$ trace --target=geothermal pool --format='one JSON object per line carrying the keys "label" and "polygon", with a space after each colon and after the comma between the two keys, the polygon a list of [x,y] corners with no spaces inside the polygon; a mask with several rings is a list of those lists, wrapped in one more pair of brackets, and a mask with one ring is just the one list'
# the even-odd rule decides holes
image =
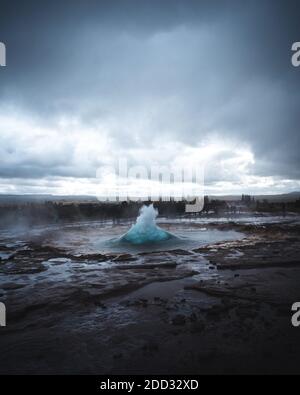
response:
{"label": "geothermal pool", "polygon": [[244,236],[242,233],[230,230],[222,231],[214,229],[201,228],[197,229],[188,229],[188,224],[174,225],[169,225],[165,227],[167,231],[177,236],[165,240],[153,242],[148,242],[144,244],[132,244],[129,242],[120,242],[119,236],[126,232],[128,225],[122,225],[106,226],[92,229],[76,228],[69,229],[63,232],[59,231],[56,235],[49,233],[49,238],[45,239],[45,243],[50,244],[59,248],[64,248],[77,254],[96,253],[122,252],[136,253],[156,251],[162,251],[180,248],[188,250],[212,243],[224,241],[241,240]]}
{"label": "geothermal pool", "polygon": [[203,227],[197,230],[188,228],[186,225],[181,227],[175,224],[171,224],[161,227],[156,223],[158,212],[152,205],[148,206],[143,206],[136,221],[126,233],[120,237],[109,240],[104,243],[105,247],[115,250],[126,250],[131,252],[146,251],[156,251],[177,248],[185,248],[190,249],[194,247],[199,246],[213,242],[235,240],[243,238],[243,234],[235,231],[231,231],[209,230]]}

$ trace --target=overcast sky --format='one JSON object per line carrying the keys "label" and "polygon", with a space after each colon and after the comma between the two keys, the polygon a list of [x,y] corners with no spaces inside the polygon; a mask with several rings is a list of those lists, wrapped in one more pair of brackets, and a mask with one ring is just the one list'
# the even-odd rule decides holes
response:
{"label": "overcast sky", "polygon": [[192,160],[205,162],[205,186],[208,193],[280,193],[300,190],[299,128],[300,124],[300,68],[291,66],[292,43],[300,40],[300,1],[200,1],[153,1],[115,1],[31,1],[0,1],[0,40],[7,45],[7,67],[0,67],[0,193],[95,194],[99,181],[96,176],[99,167],[114,163],[118,157],[127,157],[130,164],[165,165]]}

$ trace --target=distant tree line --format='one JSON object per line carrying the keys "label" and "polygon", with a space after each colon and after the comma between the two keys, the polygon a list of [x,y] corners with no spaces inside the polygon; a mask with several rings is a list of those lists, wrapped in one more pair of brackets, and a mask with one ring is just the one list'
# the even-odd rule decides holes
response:
{"label": "distant tree line", "polygon": [[[94,202],[58,201],[56,202],[50,201],[42,203],[33,202],[29,203],[16,203],[0,205],[0,226],[4,227],[10,224],[26,223],[27,225],[43,223],[55,223],[71,221],[96,220],[102,221],[111,220],[115,222],[126,219],[135,219],[139,212],[140,207],[144,204],[149,204],[151,201],[143,202],[117,202],[113,203],[107,202]],[[290,202],[270,202],[267,200],[257,200],[249,195],[242,195],[240,200],[232,201],[228,201],[217,199],[210,199],[206,196],[204,200],[204,208],[201,213],[189,214],[185,214],[185,206],[186,202],[164,201],[155,202],[154,205],[158,210],[160,216],[170,217],[187,216],[199,216],[207,215],[218,216],[225,215],[229,216],[247,213],[278,213],[284,215],[288,212],[295,212],[300,213],[300,199]]]}

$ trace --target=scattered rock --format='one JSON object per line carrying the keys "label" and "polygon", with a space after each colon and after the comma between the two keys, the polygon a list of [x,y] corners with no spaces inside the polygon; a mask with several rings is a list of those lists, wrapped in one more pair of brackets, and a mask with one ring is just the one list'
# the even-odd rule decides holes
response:
{"label": "scattered rock", "polygon": [[158,268],[171,269],[175,268],[177,265],[177,263],[166,263],[150,264],[146,264],[141,263],[141,264],[122,265],[121,265],[117,267],[119,270],[136,269],[154,269]]}
{"label": "scattered rock", "polygon": [[1,287],[4,291],[15,290],[20,289],[25,287],[27,285],[22,284],[10,283],[5,283],[1,285]]}
{"label": "scattered rock", "polygon": [[193,322],[197,321],[197,315],[193,312],[190,316],[190,320]]}
{"label": "scattered rock", "polygon": [[113,357],[115,359],[120,359],[124,356],[123,355],[122,353],[117,353],[119,354],[114,354]]}
{"label": "scattered rock", "polygon": [[167,252],[171,253],[169,254],[180,255],[193,255],[193,253],[187,250],[179,249],[175,249]]}
{"label": "scattered rock", "polygon": [[185,325],[186,321],[186,317],[184,315],[180,314],[179,314],[174,317],[173,316],[172,323],[174,325]]}
{"label": "scattered rock", "polygon": [[191,327],[190,332],[193,333],[198,333],[203,332],[205,328],[205,324],[202,322],[196,321],[198,322],[194,322]]}
{"label": "scattered rock", "polygon": [[115,262],[122,262],[126,261],[126,262],[130,261],[134,261],[138,258],[132,256],[131,254],[123,254],[119,255],[112,260]]}

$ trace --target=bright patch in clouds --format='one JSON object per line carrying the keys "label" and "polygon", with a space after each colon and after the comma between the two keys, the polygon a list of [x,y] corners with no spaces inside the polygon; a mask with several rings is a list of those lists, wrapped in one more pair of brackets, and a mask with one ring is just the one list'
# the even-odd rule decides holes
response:
{"label": "bright patch in clouds", "polygon": [[[255,164],[255,158],[250,148],[229,140],[225,141],[216,136],[192,146],[182,142],[154,139],[148,148],[141,144],[126,148],[115,142],[108,124],[84,125],[79,119],[62,116],[47,124],[38,118],[34,118],[20,112],[5,109],[0,112],[0,125],[1,130],[0,139],[0,193],[47,193],[65,195],[98,195],[103,185],[113,185],[113,180],[99,179],[99,169],[104,168],[108,165],[115,165],[120,158],[127,158],[129,169],[133,166],[143,166],[150,171],[151,166],[165,167],[169,168],[174,165],[184,168],[191,167],[200,167],[204,169],[204,192],[217,194],[232,193],[268,193],[272,191],[283,192],[286,187],[294,189],[299,187],[299,183],[270,177],[261,177],[253,175],[253,168]],[[151,181],[147,179],[147,175],[143,174],[136,183],[136,187],[141,190],[151,185]]]}

